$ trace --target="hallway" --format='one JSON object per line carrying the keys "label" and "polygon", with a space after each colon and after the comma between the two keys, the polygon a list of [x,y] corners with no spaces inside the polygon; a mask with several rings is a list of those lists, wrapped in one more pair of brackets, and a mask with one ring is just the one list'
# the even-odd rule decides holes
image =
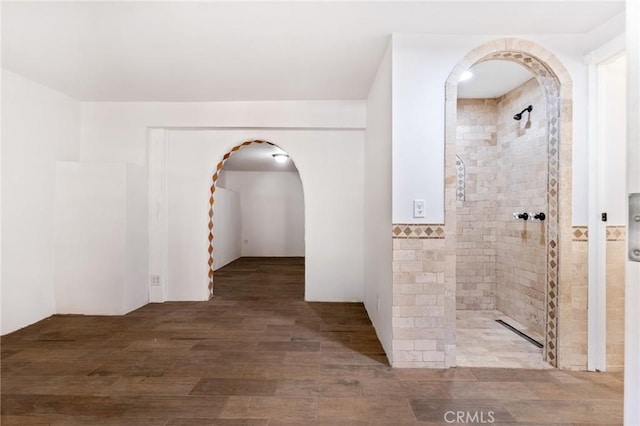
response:
{"label": "hallway", "polygon": [[362,304],[304,303],[304,258],[241,258],[216,272],[214,298],[208,302],[178,302],[148,305],[125,316],[54,316],[2,338],[2,424],[103,425],[366,425],[443,424],[456,411],[495,419],[496,423],[563,424],[620,424],[622,420],[622,375],[552,370],[517,370],[484,368],[426,369],[391,369]]}

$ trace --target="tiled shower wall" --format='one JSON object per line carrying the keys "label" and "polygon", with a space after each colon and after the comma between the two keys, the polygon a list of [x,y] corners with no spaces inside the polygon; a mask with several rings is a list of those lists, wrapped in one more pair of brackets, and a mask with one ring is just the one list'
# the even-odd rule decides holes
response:
{"label": "tiled shower wall", "polygon": [[[513,220],[513,212],[529,212],[549,214],[547,207],[548,152],[546,101],[536,79],[532,79],[500,98],[498,106],[498,145],[501,152],[498,167],[498,196],[499,210],[497,219],[496,238],[497,261],[496,268],[496,308],[540,335],[544,335],[546,319],[545,307],[547,270],[546,243],[546,222],[535,220]],[[529,105],[534,105],[529,122],[526,112],[520,121],[513,120],[513,115]]]}
{"label": "tiled shower wall", "polygon": [[456,281],[456,308],[463,310],[494,310],[496,305],[495,294],[496,272],[496,215],[498,199],[497,172],[498,150],[497,143],[498,102],[494,99],[459,99],[457,113],[456,154],[464,166],[464,174],[458,183],[461,190],[457,197],[457,206]]}
{"label": "tiled shower wall", "polygon": [[[498,309],[543,336],[545,320],[546,262],[545,222],[513,220],[513,212],[547,212],[547,134],[546,101],[536,79],[532,79],[498,99],[459,100],[456,151],[465,168],[464,187],[464,198],[457,196],[457,227],[456,304],[458,309]],[[520,121],[513,120],[513,115],[531,104],[533,108],[530,122],[526,112]]]}

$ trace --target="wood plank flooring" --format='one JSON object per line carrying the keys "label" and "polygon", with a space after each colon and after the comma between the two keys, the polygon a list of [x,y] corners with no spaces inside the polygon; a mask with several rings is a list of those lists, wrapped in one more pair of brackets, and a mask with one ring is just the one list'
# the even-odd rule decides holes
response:
{"label": "wood plank flooring", "polygon": [[151,304],[127,315],[116,317],[80,316],[55,316],[1,338],[1,403],[2,425],[387,425],[452,424],[451,420],[500,424],[590,424],[613,425],[622,423],[622,375],[551,370],[519,370],[480,368],[459,368],[444,370],[391,369],[362,304],[312,303],[303,302],[304,267],[302,258],[242,258],[217,272],[215,298],[208,302]]}

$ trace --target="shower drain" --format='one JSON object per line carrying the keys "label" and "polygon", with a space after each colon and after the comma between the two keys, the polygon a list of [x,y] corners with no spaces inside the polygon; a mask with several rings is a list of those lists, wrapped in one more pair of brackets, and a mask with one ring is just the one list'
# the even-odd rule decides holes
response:
{"label": "shower drain", "polygon": [[518,335],[523,338],[539,348],[543,348],[543,344],[534,339],[526,334],[515,328],[501,319],[497,319],[496,322],[497,322]]}

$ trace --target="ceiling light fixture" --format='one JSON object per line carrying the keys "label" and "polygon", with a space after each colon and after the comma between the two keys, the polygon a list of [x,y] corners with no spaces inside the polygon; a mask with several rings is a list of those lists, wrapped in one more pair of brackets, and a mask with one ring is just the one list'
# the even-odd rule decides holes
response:
{"label": "ceiling light fixture", "polygon": [[473,73],[471,71],[467,70],[468,71],[464,71],[461,75],[459,81],[465,81],[469,80],[473,77]]}
{"label": "ceiling light fixture", "polygon": [[284,163],[285,162],[289,159],[289,155],[284,153],[275,153],[277,154],[272,154],[272,156],[276,162],[280,163]]}

